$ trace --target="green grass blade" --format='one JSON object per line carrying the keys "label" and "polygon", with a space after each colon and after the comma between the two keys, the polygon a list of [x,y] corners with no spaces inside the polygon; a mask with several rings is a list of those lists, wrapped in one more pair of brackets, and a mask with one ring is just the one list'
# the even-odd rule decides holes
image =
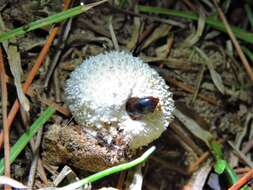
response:
{"label": "green grass blade", "polygon": [[126,163],[116,166],[109,168],[105,170],[92,175],[85,178],[79,181],[73,183],[69,185],[59,188],[56,189],[59,190],[66,190],[75,189],[98,180],[99,179],[100,179],[111,174],[125,170],[126,170],[139,164],[145,161],[155,150],[155,146],[150,147],[147,151],[143,153],[143,155],[136,159],[130,162]]}
{"label": "green grass blade", "polygon": [[253,13],[249,4],[245,4],[244,9],[245,7],[245,11],[246,13],[248,18],[252,28],[253,26]]}
{"label": "green grass blade", "polygon": [[[31,126],[18,140],[12,148],[11,147],[10,154],[10,163],[12,163],[22,151],[34,135],[45,123],[53,114],[55,111],[55,109],[51,107],[48,107],[41,115]],[[1,159],[0,164],[0,175],[2,175],[4,170],[4,159]]]}
{"label": "green grass blade", "polygon": [[48,26],[48,25],[60,22],[66,19],[80,14],[85,12],[90,9],[98,5],[107,1],[108,0],[103,0],[101,1],[86,5],[81,5],[53,15],[36,21],[30,23],[26,25],[12,30],[4,33],[0,34],[0,42],[10,39],[17,36],[25,34],[27,32],[43,27]]}
{"label": "green grass blade", "polygon": [[[233,185],[238,179],[237,175],[236,174],[232,168],[226,160],[224,160],[223,149],[222,151],[221,145],[220,143],[216,141],[212,141],[211,144],[211,150],[213,155],[215,159],[215,171],[219,173],[216,174],[221,175],[223,172],[227,178],[229,185]],[[223,168],[219,171],[218,171],[219,169],[217,168],[219,164],[220,166],[219,167]]]}
{"label": "green grass blade", "polygon": [[242,46],[242,49],[244,53],[248,56],[251,62],[252,64],[253,62],[253,52],[249,50],[249,49],[244,46]]}
{"label": "green grass blade", "polygon": [[[140,12],[149,13],[154,13],[164,15],[180,17],[185,19],[197,21],[199,16],[196,13],[188,11],[182,11],[167,9],[166,8],[154,7],[139,5],[138,8]],[[253,33],[251,33],[237,27],[232,26],[231,28],[237,38],[244,40],[246,42],[253,44]],[[206,22],[208,25],[214,28],[223,32],[226,32],[226,29],[222,22],[212,17],[207,17]]]}

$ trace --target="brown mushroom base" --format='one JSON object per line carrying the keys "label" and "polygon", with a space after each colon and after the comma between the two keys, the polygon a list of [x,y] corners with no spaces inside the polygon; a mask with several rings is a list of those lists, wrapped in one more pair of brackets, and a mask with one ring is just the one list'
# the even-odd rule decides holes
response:
{"label": "brown mushroom base", "polygon": [[64,127],[57,125],[53,125],[49,127],[49,128],[44,137],[43,144],[43,160],[49,164],[54,165],[59,165],[66,164],[72,166],[76,168],[81,169],[92,171],[98,171],[103,170],[109,167],[123,163],[129,160],[131,156],[130,152],[128,151],[127,146],[123,145],[117,145],[113,144],[109,145],[94,137],[83,131],[80,126],[68,126]]}

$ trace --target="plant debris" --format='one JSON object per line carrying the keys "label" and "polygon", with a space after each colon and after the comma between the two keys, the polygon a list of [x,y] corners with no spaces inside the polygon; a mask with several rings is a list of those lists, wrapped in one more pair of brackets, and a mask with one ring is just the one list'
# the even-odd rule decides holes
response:
{"label": "plant debris", "polygon": [[[190,189],[194,187],[224,189],[228,189],[230,185],[227,179],[214,173],[213,165],[216,160],[211,153],[210,139],[219,142],[223,155],[218,170],[223,171],[224,163],[229,164],[238,177],[238,183],[230,188],[237,190],[247,184],[249,188],[253,188],[252,181],[253,142],[253,103],[252,64],[246,64],[252,59],[253,35],[252,15],[253,7],[252,1],[218,1],[214,0],[196,1],[131,1],[120,0],[106,2],[80,15],[73,17],[66,33],[59,31],[67,24],[58,23],[53,26],[49,25],[17,36],[14,41],[6,41],[1,44],[3,62],[6,71],[5,76],[8,92],[8,97],[6,126],[11,127],[9,140],[11,145],[15,144],[19,138],[48,105],[52,106],[57,111],[43,130],[43,141],[49,141],[46,152],[39,151],[37,171],[33,174],[34,180],[33,190],[53,186],[55,178],[59,179],[62,173],[63,168],[72,165],[69,176],[56,185],[61,186],[90,175],[84,168],[76,167],[75,163],[92,164],[101,169],[105,169],[104,162],[108,162],[109,166],[127,161],[129,154],[124,150],[114,150],[107,147],[94,163],[86,163],[81,151],[95,151],[100,149],[99,145],[92,149],[86,144],[76,146],[76,141],[85,141],[85,138],[80,138],[80,131],[63,101],[65,84],[71,72],[88,57],[117,48],[127,51],[140,58],[159,73],[165,80],[170,87],[177,109],[173,123],[168,128],[159,139],[152,143],[157,147],[156,151],[141,169],[135,170],[135,177],[131,178],[130,173],[120,176],[115,174],[90,184],[88,188],[95,189],[108,187],[125,188],[127,184],[142,186],[142,189]],[[62,12],[64,3],[65,8],[72,8],[80,5],[80,1],[67,1],[0,0],[0,34],[28,24],[32,22]],[[37,154],[33,154],[33,148],[27,146],[11,165],[10,177],[6,183],[20,187],[27,183],[32,161]],[[66,139],[72,138],[73,143],[59,144],[58,138]],[[1,127],[3,122],[3,111],[2,105],[6,103],[1,99],[0,115]],[[64,164],[59,167],[51,164],[60,161],[54,158],[61,158]],[[108,154],[115,154],[115,160],[106,160]],[[3,131],[0,135],[0,147],[3,147]],[[54,126],[55,134],[50,133],[48,127]],[[45,158],[45,153],[50,160],[41,161],[41,157]],[[2,148],[1,152],[2,158],[7,159]],[[71,152],[72,157],[66,157],[66,151]],[[23,107],[24,111],[19,112],[19,104]],[[7,42],[9,46],[11,51],[7,49]],[[89,1],[85,3],[92,3],[96,1]],[[139,181],[134,182],[138,177]],[[45,172],[43,176],[43,167]]]}

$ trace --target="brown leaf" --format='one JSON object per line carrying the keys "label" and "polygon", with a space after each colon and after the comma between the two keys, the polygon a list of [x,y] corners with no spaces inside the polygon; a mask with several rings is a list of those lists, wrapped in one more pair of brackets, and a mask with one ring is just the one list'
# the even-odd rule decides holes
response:
{"label": "brown leaf", "polygon": [[8,53],[7,51],[9,62],[10,67],[13,77],[14,77],[14,81],[17,91],[18,98],[20,102],[20,103],[24,109],[24,110],[28,112],[30,108],[29,101],[26,97],[22,89],[21,79],[22,73],[21,63],[20,54],[19,54],[16,46],[12,45],[11,44],[8,48]]}
{"label": "brown leaf", "polygon": [[192,119],[188,117],[181,112],[177,109],[175,109],[174,112],[175,117],[182,123],[183,123],[186,128],[195,136],[205,142],[205,144],[209,147],[210,147],[209,143],[212,138],[213,140],[213,138],[212,134],[205,130],[200,127],[197,122],[196,122]]}

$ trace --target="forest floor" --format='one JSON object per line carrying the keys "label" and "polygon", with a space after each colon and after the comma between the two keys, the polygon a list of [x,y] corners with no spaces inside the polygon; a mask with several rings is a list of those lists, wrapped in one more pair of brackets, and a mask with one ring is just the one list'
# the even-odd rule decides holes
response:
{"label": "forest floor", "polygon": [[[67,124],[71,117],[64,103],[64,84],[71,71],[87,57],[117,48],[117,43],[120,50],[128,51],[142,59],[159,73],[165,80],[170,87],[176,106],[176,113],[173,121],[160,138],[153,143],[157,148],[155,152],[144,164],[142,170],[143,180],[142,189],[158,189],[162,190],[175,189],[193,189],[197,186],[201,189],[226,189],[231,185],[225,176],[217,174],[213,168],[215,160],[207,141],[203,134],[211,135],[222,146],[223,160],[227,161],[234,170],[239,179],[253,168],[253,77],[251,68],[253,67],[253,18],[252,14],[253,8],[251,1],[220,1],[221,13],[215,4],[216,0],[188,1],[168,1],[164,0],[156,1],[134,1],[118,0],[110,3],[106,2],[66,21],[57,25],[60,29],[40,68],[36,71],[36,75],[26,94],[26,98],[19,95],[22,109],[18,111],[12,123],[9,140],[11,147],[18,139],[49,105],[55,106],[57,110],[47,124]],[[1,100],[1,114],[7,102],[7,112],[9,113],[17,97],[17,91],[21,90],[20,86],[30,76],[29,72],[35,63],[41,50],[52,30],[53,25],[49,25],[16,37],[2,43],[2,56],[8,83],[7,94],[7,100]],[[0,31],[7,31],[62,11],[63,1],[59,0],[49,1],[35,0],[0,0]],[[12,164],[10,174],[12,178],[24,184],[28,184],[28,178],[34,156],[31,146],[28,145]],[[120,189],[125,189],[127,183],[131,183],[129,176],[134,170],[108,176],[91,184],[93,190],[104,187],[114,187]],[[51,186],[54,180],[62,170],[63,166],[52,166],[44,165],[45,179],[37,172],[34,176],[34,189]],[[72,168],[72,172],[62,184],[68,183],[76,177],[82,178],[92,173]],[[227,31],[226,27],[232,27],[238,45],[237,47]],[[219,14],[224,14],[229,24],[225,26]],[[81,3],[75,0],[68,6],[75,7]],[[249,65],[243,60],[244,52]],[[85,4],[94,2],[85,0]],[[4,150],[0,153],[4,158]],[[3,122],[4,114],[0,118]],[[41,134],[45,133],[46,126]]]}

